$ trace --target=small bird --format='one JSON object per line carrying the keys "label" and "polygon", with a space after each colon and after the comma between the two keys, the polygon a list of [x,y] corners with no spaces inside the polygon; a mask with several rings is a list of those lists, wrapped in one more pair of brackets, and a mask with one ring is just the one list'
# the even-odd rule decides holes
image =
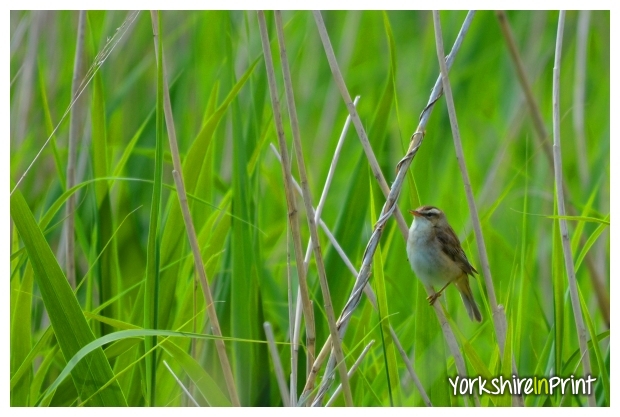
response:
{"label": "small bird", "polygon": [[460,293],[470,319],[481,322],[482,318],[480,311],[474,299],[469,283],[469,276],[478,273],[468,260],[454,231],[447,221],[445,214],[437,208],[432,206],[422,206],[414,210],[408,211],[415,216],[410,228],[407,243],[407,253],[412,269],[425,286],[430,286],[434,291],[436,286],[442,288],[427,298],[431,306],[450,283],[454,283]]}

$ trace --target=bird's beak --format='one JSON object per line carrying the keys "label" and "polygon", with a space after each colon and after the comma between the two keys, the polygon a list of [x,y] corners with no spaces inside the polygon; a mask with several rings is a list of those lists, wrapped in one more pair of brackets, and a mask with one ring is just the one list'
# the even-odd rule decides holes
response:
{"label": "bird's beak", "polygon": [[409,213],[415,216],[416,217],[418,217],[423,216],[418,211],[414,210],[409,210]]}

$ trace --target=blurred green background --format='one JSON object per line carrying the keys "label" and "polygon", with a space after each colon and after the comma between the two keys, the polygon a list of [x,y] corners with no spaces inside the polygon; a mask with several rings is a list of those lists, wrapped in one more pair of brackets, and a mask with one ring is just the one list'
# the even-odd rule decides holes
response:
{"label": "blurred green background", "polygon": [[[291,371],[287,275],[297,282],[281,168],[269,145],[277,144],[256,13],[235,11],[170,12],[161,12],[163,49],[174,118],[192,214],[223,334],[235,339],[226,343],[242,406],[282,406],[273,366],[265,341],[263,322],[271,322],[287,381]],[[537,135],[495,12],[477,12],[450,74],[466,162],[481,220],[498,302],[505,307],[509,331],[508,345],[520,376],[582,375],[573,314],[554,214],[554,172]],[[118,30],[129,13],[88,11],[85,37],[86,69],[110,39],[115,46],[72,109],[79,118],[77,184],[75,219],[77,299],[95,339],[116,331],[144,327],[144,287],[155,166],[157,70],[150,14],[142,11],[126,31]],[[591,12],[585,36],[585,99],[575,101],[579,11],[567,12],[561,70],[562,159],[569,213],[580,218],[568,221],[574,260],[585,259],[576,272],[589,327],[588,339],[596,335],[598,349],[590,349],[597,405],[609,405],[609,381],[610,12]],[[65,271],[65,196],[69,116],[59,123],[70,102],[78,20],[78,12],[10,12],[11,121],[11,190],[40,150],[44,149],[19,187],[60,267]],[[322,14],[350,94],[362,96],[357,108],[387,182],[391,183],[439,72],[431,11],[327,11]],[[284,12],[285,35],[310,189],[317,204],[347,112],[332,77],[311,12]],[[381,241],[382,270],[391,323],[434,405],[463,406],[465,398],[453,395],[446,377],[457,375],[454,363],[422,287],[412,272],[395,222],[390,219]],[[35,405],[71,359],[58,346],[40,286],[44,277],[32,270],[20,228],[12,227],[11,272],[11,405]],[[190,337],[172,337],[156,348],[156,385],[147,388],[144,345],[139,338],[122,339],[103,348],[127,405],[191,406],[163,360],[190,390],[199,405],[220,404],[201,390],[187,363],[197,364],[227,398],[226,390],[213,341],[198,339],[192,350]],[[407,211],[426,203],[443,209],[474,266],[481,270],[444,98],[436,104],[398,203],[409,222]],[[159,250],[158,328],[211,333],[175,193],[169,144],[165,136]],[[358,268],[375,220],[385,200],[371,173],[354,128],[349,129],[322,217],[354,265]],[[400,357],[396,355],[397,375],[388,377],[387,359],[393,346],[383,341],[380,318],[365,298],[355,313],[343,342],[348,369],[370,339],[376,342],[350,382],[356,406],[424,405]],[[552,75],[558,12],[507,12],[524,67],[552,144]],[[470,322],[456,290],[449,287],[441,299],[459,340],[470,375],[499,375],[506,367],[497,345],[482,277],[471,284],[485,320],[480,324]],[[319,232],[334,309],[339,315],[355,280],[323,233]],[[329,334],[315,264],[311,261],[308,277],[320,349]],[[75,370],[46,402],[52,405],[82,405],[85,400]],[[266,13],[290,154],[292,139],[283,89],[273,12]],[[450,50],[467,12],[440,12],[446,53]],[[526,396],[525,405],[585,405],[585,396]],[[302,198],[298,196],[303,247],[310,236]],[[580,146],[575,121],[575,108],[583,107],[585,136]],[[510,398],[481,396],[481,405],[510,405]],[[303,349],[300,354],[298,388],[304,387],[306,364]],[[44,227],[40,222],[55,204],[61,207]]]}

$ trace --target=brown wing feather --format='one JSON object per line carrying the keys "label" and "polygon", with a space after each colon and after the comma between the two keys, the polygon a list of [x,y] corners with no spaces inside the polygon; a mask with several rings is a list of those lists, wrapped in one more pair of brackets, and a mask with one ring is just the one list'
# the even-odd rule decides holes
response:
{"label": "brown wing feather", "polygon": [[450,226],[448,228],[437,229],[437,237],[441,244],[442,251],[458,264],[461,269],[467,274],[473,276],[473,273],[478,273],[474,267],[469,262],[464,252],[456,235]]}

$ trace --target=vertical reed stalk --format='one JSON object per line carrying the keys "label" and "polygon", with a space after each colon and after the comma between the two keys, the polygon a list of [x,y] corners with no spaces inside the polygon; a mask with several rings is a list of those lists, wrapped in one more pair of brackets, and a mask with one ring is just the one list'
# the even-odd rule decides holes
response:
{"label": "vertical reed stalk", "polygon": [[314,363],[315,351],[315,336],[313,315],[306,275],[303,265],[303,252],[300,231],[299,216],[292,184],[291,164],[284,134],[278,96],[276,89],[275,75],[265,19],[263,10],[257,13],[265,62],[269,84],[269,88],[274,118],[282,160],[282,167],[289,221],[293,240],[297,272],[298,272],[299,286],[306,326],[307,346],[307,364]]}
{"label": "vertical reed stalk", "polygon": [[[390,193],[390,188],[382,172],[371,146],[367,135],[360,118],[354,105],[341,72],[326,29],[320,11],[313,11],[313,13],[319,34],[321,38],[329,65],[335,82],[341,94],[358,135],[359,139],[369,163],[373,175],[377,180],[380,187],[386,199]],[[400,230],[404,238],[407,239],[408,228],[407,224],[399,208],[396,207],[394,215]]]}
{"label": "vertical reed stalk", "polygon": [[588,167],[588,156],[586,144],[586,136],[584,118],[585,110],[586,63],[587,65],[587,43],[589,32],[590,10],[581,10],[579,14],[577,29],[577,41],[575,59],[575,74],[573,96],[573,125],[575,133],[575,142],[577,150],[577,159],[580,179],[582,190],[585,190],[590,181],[590,175]]}
{"label": "vertical reed stalk", "polygon": [[[193,254],[195,270],[200,279],[202,289],[213,334],[217,336],[215,343],[231,402],[236,407],[240,406],[239,400],[224,342],[221,338],[222,334],[214,303],[201,254],[195,229],[190,213],[186,191],[182,176],[182,167],[178,147],[165,68],[162,66],[163,78],[163,100],[166,123],[174,169],[173,176],[191,249]],[[150,12],[153,23],[154,38],[157,46],[159,39],[159,29],[161,25],[156,12]],[[163,65],[163,48],[159,47],[156,55]]]}
{"label": "vertical reed stalk", "polygon": [[[566,219],[561,217],[566,216],[563,188],[560,124],[560,70],[563,34],[565,17],[565,11],[561,10],[559,15],[553,72],[553,90],[552,94],[553,110],[553,148],[555,183],[561,237],[570,295],[583,365],[583,375],[591,375],[592,371],[587,344],[587,336],[578,291]],[[591,407],[597,405],[592,391],[588,398],[588,403]],[[592,343],[598,343],[594,339]]]}
{"label": "vertical reed stalk", "polygon": [[286,382],[282,365],[275,342],[272,326],[269,322],[265,322],[263,326],[268,344],[269,350],[273,361],[275,373],[282,400],[285,407],[291,407],[290,398],[288,388]]}
{"label": "vertical reed stalk", "polygon": [[352,408],[353,402],[348,379],[345,359],[340,341],[328,283],[317,229],[314,209],[312,203],[312,196],[309,188],[302,146],[291,78],[285,44],[281,15],[280,11],[275,11],[276,30],[278,39],[285,90],[293,138],[295,153],[298,166],[303,199],[305,205],[311,237],[313,252],[318,271],[319,281],[323,297],[325,311],[331,336],[334,341],[333,346],[334,352],[338,365],[346,405]]}
{"label": "vertical reed stalk", "polygon": [[[433,14],[436,46],[444,93],[446,100],[457,159],[463,182],[468,205],[482,267],[482,271],[492,312],[492,318],[497,340],[500,350],[500,355],[503,355],[505,345],[507,325],[505,314],[505,310],[498,305],[491,273],[486,247],[479,217],[465,160],[453,97],[446,64],[439,12],[435,10]],[[517,403],[522,406],[524,401],[521,396],[515,396]],[[513,367],[513,373],[516,374],[516,365],[512,357]]]}

